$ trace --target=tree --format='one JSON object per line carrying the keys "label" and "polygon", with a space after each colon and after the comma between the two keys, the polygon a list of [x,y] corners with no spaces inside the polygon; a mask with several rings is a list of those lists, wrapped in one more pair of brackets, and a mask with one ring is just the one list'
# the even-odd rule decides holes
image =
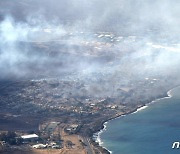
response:
{"label": "tree", "polygon": [[1,141],[5,141],[7,143],[11,145],[14,145],[22,143],[22,141],[21,140],[17,138],[17,136],[15,132],[7,131],[9,132],[0,134],[0,139]]}

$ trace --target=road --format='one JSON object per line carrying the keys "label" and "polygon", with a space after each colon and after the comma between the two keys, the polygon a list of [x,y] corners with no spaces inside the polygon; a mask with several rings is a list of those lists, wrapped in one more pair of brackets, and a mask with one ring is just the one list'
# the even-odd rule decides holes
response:
{"label": "road", "polygon": [[87,137],[83,137],[83,141],[86,145],[87,154],[95,154],[94,150],[93,149],[91,144],[90,143],[89,139]]}

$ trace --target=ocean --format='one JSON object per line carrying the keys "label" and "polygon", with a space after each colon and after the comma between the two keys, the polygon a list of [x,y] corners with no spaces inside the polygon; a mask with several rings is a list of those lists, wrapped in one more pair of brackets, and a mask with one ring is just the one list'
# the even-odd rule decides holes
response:
{"label": "ocean", "polygon": [[159,99],[140,109],[136,112],[125,116],[122,116],[118,118],[105,123],[105,127],[103,131],[99,132],[97,140],[101,143],[99,144],[104,147],[114,154],[180,154],[180,149],[172,149],[172,144],[176,141],[180,142],[180,87],[178,87],[168,92],[169,97]]}

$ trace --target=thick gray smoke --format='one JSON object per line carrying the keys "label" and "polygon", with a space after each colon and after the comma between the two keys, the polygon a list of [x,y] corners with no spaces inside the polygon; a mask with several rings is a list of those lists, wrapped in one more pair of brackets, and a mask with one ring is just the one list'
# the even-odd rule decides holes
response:
{"label": "thick gray smoke", "polygon": [[[0,8],[0,72],[1,78],[22,77],[29,77],[59,75],[65,72],[81,72],[84,76],[88,73],[97,72],[116,74],[120,71],[125,73],[130,76],[137,75],[141,76],[144,74],[158,74],[158,72],[165,74],[172,73],[177,73],[180,57],[180,39],[178,35],[180,31],[179,27],[180,25],[180,4],[179,0],[158,0],[154,2],[151,0],[93,0],[89,1],[85,0],[27,0],[0,0]],[[112,39],[106,40],[107,36]]]}
{"label": "thick gray smoke", "polygon": [[180,11],[179,13],[180,2],[177,0],[156,0],[154,3],[150,0],[111,0],[113,1],[105,0],[93,0],[89,1],[85,0],[38,0],[16,0],[12,2],[11,0],[1,0],[0,4],[1,8],[1,18],[3,19],[5,15],[9,14],[13,16],[16,20],[21,21],[27,21],[30,17],[34,18],[38,15],[48,21],[53,22],[55,19],[65,25],[74,27],[79,28],[88,28],[88,30],[96,29],[99,30],[114,31],[124,33],[129,33],[127,32],[136,33],[141,33],[148,29],[155,29],[163,31],[170,30],[175,32],[179,31],[178,25],[180,24],[179,17]]}
{"label": "thick gray smoke", "polygon": [[[57,25],[55,30],[53,24],[49,25],[46,23],[42,23],[36,26],[31,26],[27,23],[21,22],[15,22],[13,18],[9,16],[8,16],[1,22],[0,27],[0,59],[0,63],[1,77],[5,77],[9,75],[14,75],[18,77],[23,76],[29,75],[27,74],[34,70],[32,69],[33,65],[37,65],[37,67],[40,67],[44,65],[42,64],[47,62],[47,61],[51,62],[51,59],[44,55],[39,53],[32,47],[39,41],[49,41],[55,37],[63,35],[64,31],[59,27]],[[49,35],[44,35],[45,31],[47,31],[50,29],[45,29],[44,27],[54,29],[57,33]]]}

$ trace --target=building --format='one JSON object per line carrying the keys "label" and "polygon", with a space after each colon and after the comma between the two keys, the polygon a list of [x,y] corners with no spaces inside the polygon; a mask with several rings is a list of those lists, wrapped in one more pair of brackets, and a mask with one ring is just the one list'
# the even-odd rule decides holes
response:
{"label": "building", "polygon": [[35,134],[30,134],[28,135],[24,135],[20,137],[22,138],[24,142],[33,142],[38,140],[39,138],[39,136]]}
{"label": "building", "polygon": [[65,131],[71,134],[74,133],[76,133],[79,127],[79,125],[77,124],[73,124],[68,127],[64,129],[66,130]]}
{"label": "building", "polygon": [[34,145],[31,147],[38,149],[42,149],[47,148],[47,145],[41,144],[36,144],[38,145]]}

